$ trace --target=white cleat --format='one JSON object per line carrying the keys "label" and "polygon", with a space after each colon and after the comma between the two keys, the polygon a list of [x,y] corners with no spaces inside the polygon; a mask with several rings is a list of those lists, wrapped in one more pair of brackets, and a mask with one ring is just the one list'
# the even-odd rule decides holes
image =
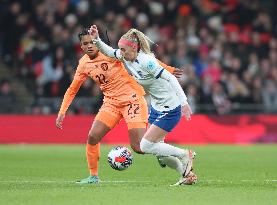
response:
{"label": "white cleat", "polygon": [[171,186],[175,186],[188,185],[192,185],[196,183],[197,183],[197,176],[198,175],[194,174],[191,170],[186,177],[182,177],[179,181],[174,184],[170,185]]}
{"label": "white cleat", "polygon": [[181,163],[182,162],[184,169],[183,177],[185,178],[190,172],[191,170],[192,172],[193,163],[194,157],[195,159],[196,153],[194,151],[190,150],[188,150],[188,156],[189,157],[185,156],[181,158],[180,159]]}

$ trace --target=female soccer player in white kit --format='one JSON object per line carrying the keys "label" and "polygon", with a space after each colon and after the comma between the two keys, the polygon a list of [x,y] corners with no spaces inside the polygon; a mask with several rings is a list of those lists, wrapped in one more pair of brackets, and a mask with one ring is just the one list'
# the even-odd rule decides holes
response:
{"label": "female soccer player in white kit", "polygon": [[114,49],[100,40],[97,28],[94,24],[89,31],[94,39],[94,42],[101,52],[110,57],[116,58],[122,61],[128,71],[145,90],[150,95],[151,103],[151,107],[149,119],[149,126],[140,143],[140,147],[143,152],[156,155],[163,163],[176,170],[180,173],[182,177],[175,185],[192,184],[196,182],[197,177],[192,171],[193,160],[195,153],[190,150],[186,150],[164,143],[164,138],[178,123],[182,115],[185,115],[186,119],[190,121],[192,113],[185,94],[176,78],[170,73],[158,64],[157,60],[151,52],[147,37],[141,32],[135,29],[131,29],[125,34],[121,38],[118,43],[119,49]]}

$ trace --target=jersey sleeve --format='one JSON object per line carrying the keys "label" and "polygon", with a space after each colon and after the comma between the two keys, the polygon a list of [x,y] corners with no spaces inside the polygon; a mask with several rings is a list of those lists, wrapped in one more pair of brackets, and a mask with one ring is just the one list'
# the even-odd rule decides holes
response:
{"label": "jersey sleeve", "polygon": [[72,82],[66,92],[63,99],[59,112],[59,114],[65,114],[68,108],[72,102],[81,86],[85,80],[86,80],[87,76],[83,71],[83,66],[79,61],[79,65],[78,66]]}
{"label": "jersey sleeve", "polygon": [[122,56],[119,49],[115,49],[109,46],[105,43],[98,37],[98,38],[93,40],[93,41],[99,50],[104,54],[109,57],[116,58],[114,59],[122,60]]}
{"label": "jersey sleeve", "polygon": [[161,66],[171,73],[173,73],[175,69],[175,67],[170,66],[164,63],[157,59],[156,59],[158,62],[160,66]]}
{"label": "jersey sleeve", "polygon": [[168,81],[173,89],[176,93],[177,97],[178,96],[181,106],[183,106],[187,104],[188,104],[186,95],[185,94],[183,90],[175,76],[170,73],[166,70],[164,70],[164,73],[163,71],[160,77]]}
{"label": "jersey sleeve", "polygon": [[155,78],[159,78],[161,75],[164,69],[158,62],[154,57],[147,55],[144,56],[144,62],[143,60],[144,64],[143,67],[148,73],[152,74]]}

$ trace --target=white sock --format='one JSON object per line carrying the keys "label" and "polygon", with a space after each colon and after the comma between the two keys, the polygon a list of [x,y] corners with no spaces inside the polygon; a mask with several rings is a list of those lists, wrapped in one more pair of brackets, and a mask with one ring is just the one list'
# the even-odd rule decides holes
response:
{"label": "white sock", "polygon": [[177,157],[171,156],[165,156],[167,157],[161,156],[157,156],[157,158],[159,158],[161,162],[168,166],[169,167],[175,170],[182,176],[184,171],[184,170],[183,166],[181,162]]}
{"label": "white sock", "polygon": [[188,154],[187,153],[186,151],[177,147],[164,143],[159,142],[157,143],[150,142],[150,141],[144,138],[143,137],[140,143],[140,147],[142,151],[149,154],[153,154],[159,156],[174,156],[180,158],[178,157],[183,157]]}

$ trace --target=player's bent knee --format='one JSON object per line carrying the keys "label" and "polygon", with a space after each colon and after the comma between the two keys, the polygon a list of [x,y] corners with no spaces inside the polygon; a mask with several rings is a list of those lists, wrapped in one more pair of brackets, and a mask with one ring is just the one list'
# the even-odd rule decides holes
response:
{"label": "player's bent knee", "polygon": [[153,152],[152,148],[153,150],[153,145],[156,143],[153,143],[143,138],[142,139],[140,143],[140,148],[142,152],[147,153],[151,153]]}
{"label": "player's bent knee", "polygon": [[98,143],[99,143],[100,139],[101,138],[97,137],[97,135],[95,133],[89,132],[88,137],[88,144],[95,145]]}
{"label": "player's bent knee", "polygon": [[88,144],[93,145],[95,145],[99,143],[99,140],[92,138],[88,138]]}

